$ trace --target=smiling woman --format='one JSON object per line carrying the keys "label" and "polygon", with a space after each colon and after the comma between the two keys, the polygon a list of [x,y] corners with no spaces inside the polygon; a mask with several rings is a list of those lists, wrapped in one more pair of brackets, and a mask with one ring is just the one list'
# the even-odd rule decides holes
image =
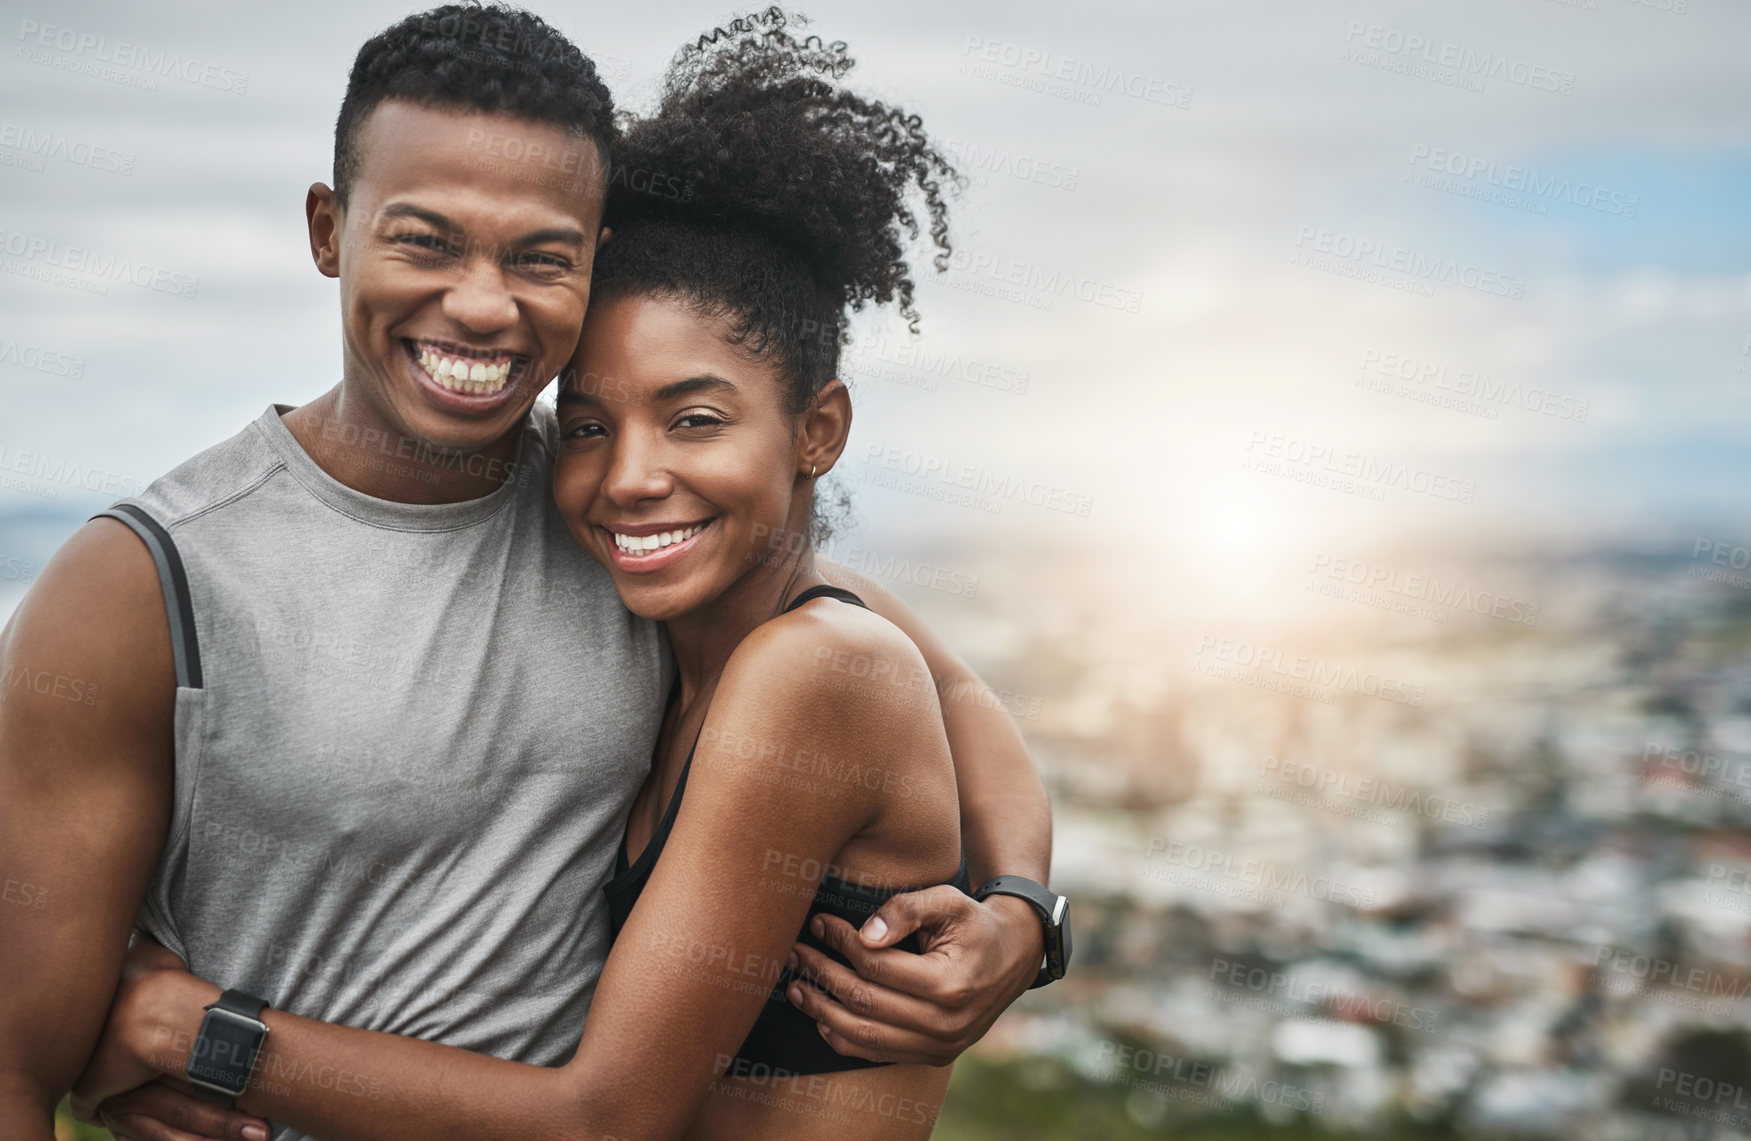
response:
{"label": "smiling woman", "polygon": [[[720,30],[677,58],[656,114],[628,129],[615,165],[666,172],[693,192],[679,201],[612,186],[605,219],[613,235],[597,259],[594,295],[572,371],[561,381],[555,502],[577,541],[610,571],[622,601],[639,616],[664,620],[680,671],[656,765],[634,804],[609,895],[618,937],[604,986],[649,967],[653,933],[684,929],[699,919],[690,895],[708,865],[736,904],[762,913],[773,931],[807,920],[794,967],[813,967],[825,916],[861,925],[905,884],[970,889],[956,825],[956,798],[932,682],[916,651],[850,593],[827,585],[810,546],[816,478],[840,460],[852,424],[849,394],[837,375],[847,309],[892,300],[916,324],[905,239],[920,230],[909,203],[920,199],[938,252],[949,252],[942,183],[954,175],[914,117],[840,89],[834,81],[852,66],[843,46],[790,38],[783,13],[773,10]],[[756,970],[755,992],[771,991],[737,1049],[717,1058],[717,1078],[690,1135],[705,1137],[928,1136],[948,1083],[946,1068],[872,1065],[783,997],[807,993],[791,970]],[[746,831],[786,835],[786,853],[767,845],[760,869],[736,861]],[[847,764],[879,773],[862,797],[819,777]],[[887,1106],[873,1114],[798,1119],[825,1088],[831,1105]],[[796,883],[760,874],[799,855]],[[789,790],[781,806],[749,795],[749,785]],[[621,1013],[597,1011],[595,1026],[612,1028]],[[787,772],[764,772],[774,756]],[[763,953],[764,934],[744,946]],[[744,915],[743,932],[764,924]]]}
{"label": "smiling woman", "polygon": [[555,498],[579,542],[610,569],[622,598],[633,612],[656,619],[674,618],[718,596],[769,560],[765,538],[805,530],[811,501],[808,470],[830,467],[849,427],[849,406],[838,383],[806,417],[793,418],[785,408],[783,375],[734,341],[728,318],[703,315],[691,300],[622,294],[598,301],[586,323],[577,375],[615,379],[609,398],[604,385],[568,384],[559,395],[563,452],[556,471]]}
{"label": "smiling woman", "polygon": [[852,64],[843,44],[789,40],[781,15],[770,12],[721,29],[678,58],[666,81],[659,113],[630,127],[616,151],[616,169],[659,171],[687,188],[683,196],[656,195],[611,185],[605,221],[613,234],[595,265],[594,296],[574,372],[560,390],[565,451],[556,476],[556,497],[580,542],[610,568],[629,608],[648,617],[671,618],[729,590],[743,575],[799,555],[798,537],[820,537],[812,481],[835,463],[851,418],[848,395],[837,377],[847,311],[890,301],[917,327],[904,239],[920,236],[912,199],[922,200],[939,271],[950,253],[942,185],[957,178],[914,116],[835,87]]}

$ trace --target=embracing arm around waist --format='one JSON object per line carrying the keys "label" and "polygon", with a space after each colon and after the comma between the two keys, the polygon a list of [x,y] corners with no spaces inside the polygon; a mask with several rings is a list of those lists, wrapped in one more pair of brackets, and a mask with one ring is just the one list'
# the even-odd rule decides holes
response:
{"label": "embracing arm around waist", "polygon": [[154,561],[140,541],[117,521],[87,522],[55,555],[0,635],[0,980],[0,1137],[49,1141],[53,1107],[77,1078],[104,1024],[136,914],[165,839],[172,797],[175,679],[165,608]]}
{"label": "embracing arm around waist", "polygon": [[[583,1039],[573,1060],[560,1069],[524,1065],[411,1038],[340,1027],[270,1009],[263,1017],[270,1029],[252,1087],[238,1107],[333,1141],[560,1139],[668,1138],[684,1132],[759,1013],[802,925],[821,875],[851,840],[884,820],[883,791],[792,761],[798,755],[830,756],[864,768],[895,765],[897,757],[934,758],[948,788],[946,746],[933,701],[868,700],[820,665],[823,640],[843,634],[849,619],[830,624],[802,611],[759,627],[737,650],[717,687],[677,818],[648,885],[618,938],[601,976]],[[200,1006],[217,998],[218,988],[175,972],[164,972],[168,985],[141,1007],[128,1041],[188,1040],[200,1024]],[[847,651],[890,655],[920,674],[924,664],[902,635],[865,613],[856,620],[889,631],[872,650],[865,636]],[[797,874],[781,883],[765,878],[776,846]]]}

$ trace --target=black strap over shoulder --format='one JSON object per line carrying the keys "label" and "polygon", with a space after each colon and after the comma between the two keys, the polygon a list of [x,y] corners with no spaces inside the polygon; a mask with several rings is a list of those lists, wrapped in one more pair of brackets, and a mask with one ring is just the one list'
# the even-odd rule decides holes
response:
{"label": "black strap over shoulder", "polygon": [[830,597],[868,609],[867,605],[855,593],[830,585],[818,585],[802,592],[785,607],[782,613],[787,613],[814,599],[822,597]]}
{"label": "black strap over shoulder", "polygon": [[[686,786],[690,769],[704,725],[702,720],[665,811],[637,861],[628,862],[624,838],[618,851],[616,866],[617,876],[633,867],[643,867],[645,877],[662,850],[673,827]],[[851,592],[828,585],[820,585],[801,592],[781,613],[787,613],[816,598],[831,597],[868,609],[860,598]],[[679,700],[680,679],[677,675],[669,697],[670,703]],[[642,891],[644,881],[641,877],[637,884],[638,890]],[[610,895],[617,893],[615,887],[610,885]]]}
{"label": "black strap over shoulder", "polygon": [[200,689],[203,685],[198,639],[187,575],[174,542],[166,529],[140,507],[123,503],[92,516],[114,519],[128,526],[145,544],[152,555],[158,570],[168,618],[178,688]]}

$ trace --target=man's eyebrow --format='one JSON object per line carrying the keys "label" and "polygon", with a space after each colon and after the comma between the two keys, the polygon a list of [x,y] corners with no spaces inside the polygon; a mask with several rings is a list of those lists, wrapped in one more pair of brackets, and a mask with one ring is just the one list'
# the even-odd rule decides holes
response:
{"label": "man's eyebrow", "polygon": [[559,227],[536,231],[522,237],[517,244],[530,246],[548,243],[557,243],[582,246],[587,241],[583,231],[569,227]]}
{"label": "man's eyebrow", "polygon": [[563,387],[558,390],[556,397],[556,406],[571,404],[582,404],[595,405],[600,403],[599,399],[593,394],[579,391],[569,387]]}
{"label": "man's eyebrow", "polygon": [[384,208],[383,213],[384,217],[412,217],[425,221],[437,228],[450,232],[459,232],[463,229],[447,217],[437,212],[409,203],[394,203]]}
{"label": "man's eyebrow", "polygon": [[[384,217],[412,217],[424,221],[438,229],[450,233],[462,233],[464,228],[440,213],[409,203],[395,203],[383,208]],[[579,246],[586,244],[586,235],[575,227],[551,227],[526,234],[517,240],[516,244],[520,246],[530,246],[548,243],[558,243]]]}
{"label": "man's eyebrow", "polygon": [[699,391],[710,390],[736,391],[736,386],[727,380],[709,373],[666,385],[656,391],[653,398],[658,401],[664,401]]}

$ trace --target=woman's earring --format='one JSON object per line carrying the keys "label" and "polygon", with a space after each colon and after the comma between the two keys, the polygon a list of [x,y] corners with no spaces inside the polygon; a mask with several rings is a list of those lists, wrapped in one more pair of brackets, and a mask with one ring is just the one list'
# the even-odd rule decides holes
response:
{"label": "woman's earring", "polygon": [[813,480],[816,476],[816,465],[811,465],[810,479]]}

